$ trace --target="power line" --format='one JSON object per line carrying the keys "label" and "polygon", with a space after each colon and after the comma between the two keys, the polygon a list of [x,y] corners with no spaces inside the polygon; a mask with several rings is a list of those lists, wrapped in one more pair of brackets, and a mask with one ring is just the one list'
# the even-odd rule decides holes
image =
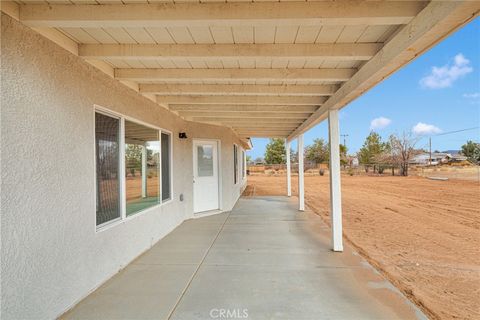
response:
{"label": "power line", "polygon": [[433,136],[439,136],[451,134],[461,132],[472,130],[479,129],[480,127],[477,126],[477,127],[468,128],[454,131],[446,132],[444,133],[440,133]]}

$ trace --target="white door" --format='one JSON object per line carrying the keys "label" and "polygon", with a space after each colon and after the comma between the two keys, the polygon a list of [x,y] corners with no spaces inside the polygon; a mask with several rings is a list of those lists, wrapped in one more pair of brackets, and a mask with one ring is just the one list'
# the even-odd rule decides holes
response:
{"label": "white door", "polygon": [[212,210],[219,209],[219,187],[218,164],[218,147],[216,141],[193,140],[193,162],[194,166],[193,170],[194,174],[194,201],[194,213],[202,212]]}

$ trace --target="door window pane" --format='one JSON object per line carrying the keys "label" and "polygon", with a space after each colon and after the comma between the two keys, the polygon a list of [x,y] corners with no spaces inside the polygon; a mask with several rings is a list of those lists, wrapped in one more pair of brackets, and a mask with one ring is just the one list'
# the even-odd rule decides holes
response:
{"label": "door window pane", "polygon": [[201,177],[213,176],[214,175],[213,164],[213,147],[210,145],[200,145],[202,146],[197,146],[197,160],[198,176]]}
{"label": "door window pane", "polygon": [[120,126],[120,120],[100,113],[95,113],[95,137],[96,159],[96,224],[97,226],[120,217],[120,201],[119,168],[119,148]]}
{"label": "door window pane", "polygon": [[161,172],[162,178],[162,200],[167,200],[171,198],[171,192],[170,188],[171,184],[170,169],[170,135],[165,133],[161,133],[161,162],[162,168]]}
{"label": "door window pane", "polygon": [[131,215],[145,209],[160,203],[159,169],[160,167],[160,150],[159,131],[130,121],[125,120],[125,166],[126,172],[126,216]]}

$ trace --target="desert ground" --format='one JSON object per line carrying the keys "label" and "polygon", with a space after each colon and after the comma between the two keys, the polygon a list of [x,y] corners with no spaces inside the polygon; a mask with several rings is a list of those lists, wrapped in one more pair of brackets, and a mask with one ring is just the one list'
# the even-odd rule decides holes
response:
{"label": "desert ground", "polygon": [[[355,176],[342,175],[342,194],[344,238],[352,245],[407,296],[424,310],[431,319],[480,319],[480,184],[475,181],[459,180],[437,181],[421,177]],[[329,224],[329,176],[305,176],[305,203]],[[255,175],[248,177],[248,187],[244,195],[286,195],[286,176]],[[297,194],[297,177],[292,177],[292,193]]]}

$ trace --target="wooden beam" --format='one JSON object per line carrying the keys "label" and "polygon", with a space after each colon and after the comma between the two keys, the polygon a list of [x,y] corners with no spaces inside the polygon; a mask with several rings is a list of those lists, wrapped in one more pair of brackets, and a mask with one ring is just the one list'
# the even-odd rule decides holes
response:
{"label": "wooden beam", "polygon": [[204,60],[232,59],[251,58],[314,59],[341,61],[347,61],[368,60],[376,54],[382,47],[381,43],[343,43],[339,44],[81,44],[79,47],[79,55],[85,58],[98,59],[133,59],[164,60],[187,59],[192,58]]}
{"label": "wooden beam", "polygon": [[194,116],[189,118],[194,121],[203,122],[221,123],[229,126],[249,124],[251,125],[270,124],[284,124],[288,125],[293,124],[300,125],[303,121],[303,119],[299,119],[279,118],[271,117],[269,116],[261,118],[261,117],[253,119],[249,117],[226,117],[204,116]]}
{"label": "wooden beam", "polygon": [[211,111],[234,112],[274,112],[297,113],[305,113],[307,112],[312,113],[316,111],[318,107],[317,106],[299,105],[291,105],[287,106],[281,105],[224,105],[220,104],[202,105],[193,105],[189,104],[185,105],[181,104],[169,104],[169,109],[173,111]]}
{"label": "wooden beam", "polygon": [[274,131],[277,130],[286,130],[291,132],[292,131],[297,128],[295,127],[297,126],[282,126],[276,125],[278,126],[268,126],[264,127],[260,126],[255,127],[249,126],[244,126],[246,127],[240,126],[232,126],[232,129],[237,131],[241,131],[243,130],[247,131],[270,130]]}
{"label": "wooden beam", "polygon": [[256,133],[254,134],[239,134],[237,135],[241,138],[250,138],[254,137],[261,138],[280,138],[285,139],[287,135],[288,134],[284,134],[266,133]]}
{"label": "wooden beam", "polygon": [[139,84],[139,91],[142,93],[146,93],[166,95],[198,95],[202,94],[207,95],[221,94],[244,95],[265,95],[310,96],[330,96],[338,89],[338,85],[218,85],[210,84],[206,85],[202,84]]}
{"label": "wooden beam", "polygon": [[368,62],[332,96],[306,121],[289,136],[287,140],[291,140],[309,129],[327,117],[328,110],[341,108],[385,79],[406,64],[416,58],[457,29],[478,16],[480,9],[480,1],[431,1],[426,8],[419,13],[410,23],[403,28]]}
{"label": "wooden beam", "polygon": [[336,82],[349,80],[355,73],[357,69],[115,69],[115,78],[122,80],[132,80],[140,82],[163,81],[172,81],[181,82],[187,80],[204,80],[219,81],[242,80],[283,81],[287,80],[296,81],[308,80]]}
{"label": "wooden beam", "polygon": [[314,105],[314,106],[322,104],[326,99],[326,97],[300,97],[278,96],[204,96],[200,95],[194,96],[165,96],[157,96],[157,103],[169,105],[172,104],[220,104],[224,105],[231,104],[275,105]]}
{"label": "wooden beam", "polygon": [[20,5],[20,20],[24,23],[31,26],[54,27],[84,27],[91,28],[114,27],[173,27],[186,26],[195,27],[204,26],[208,27],[225,26],[269,26],[292,25],[298,26],[347,25],[391,25],[406,24],[421,10],[424,5],[423,1],[390,1],[386,2],[368,1],[323,1],[319,2],[291,2],[271,3],[265,2],[243,3],[178,3],[144,4],[77,5],[33,4]]}
{"label": "wooden beam", "polygon": [[292,131],[290,130],[279,130],[275,129],[269,130],[254,130],[238,129],[240,130],[235,130],[238,134],[243,135],[262,134],[276,134],[287,135]]}
{"label": "wooden beam", "polygon": [[179,114],[188,118],[234,118],[232,119],[241,118],[251,119],[260,118],[268,118],[272,119],[276,118],[285,119],[305,119],[309,117],[312,113],[285,113],[263,112],[210,112],[184,111],[180,111]]}

